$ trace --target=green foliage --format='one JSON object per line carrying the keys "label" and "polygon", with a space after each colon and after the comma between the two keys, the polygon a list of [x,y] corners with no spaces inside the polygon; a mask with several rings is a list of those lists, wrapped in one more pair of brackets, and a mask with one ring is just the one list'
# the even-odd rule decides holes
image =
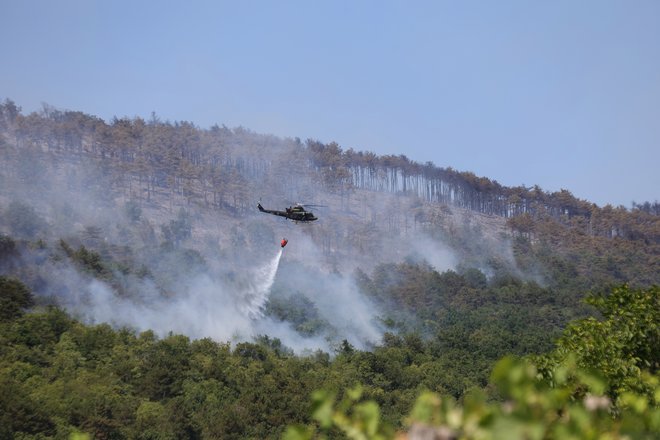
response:
{"label": "green foliage", "polygon": [[47,436],[54,434],[54,423],[50,420],[48,412],[30,395],[30,390],[21,383],[20,379],[15,378],[13,369],[3,365],[0,369],[0,438],[10,439],[19,434],[35,435],[40,433]]}
{"label": "green foliage", "polygon": [[320,315],[314,303],[301,293],[294,293],[288,296],[278,295],[275,292],[269,299],[265,308],[265,313],[278,319],[291,323],[294,327],[296,331],[304,335],[311,335],[319,333],[322,329],[327,329],[330,325]]}
{"label": "green foliage", "polygon": [[[647,368],[654,372],[660,371],[660,286],[655,286],[645,289],[632,289],[625,285],[615,288],[608,294],[594,294],[585,300],[598,310],[606,321],[612,322],[617,336],[625,340],[624,350],[626,355],[632,357],[638,363],[641,368]],[[612,338],[611,332],[608,337]]]}
{"label": "green foliage", "polygon": [[0,262],[8,260],[13,257],[17,256],[17,251],[16,242],[10,237],[6,235],[0,233]]}
{"label": "green foliage", "polygon": [[69,319],[57,309],[50,309],[42,313],[30,313],[0,325],[0,395],[0,412],[12,421],[2,424],[2,438],[39,432],[46,438],[66,438],[78,432],[87,433],[94,438],[264,438],[279,436],[287,422],[304,421],[304,397],[310,390],[320,387],[329,371],[328,357],[295,358],[278,340],[262,337],[258,344],[242,343],[231,352],[228,344],[219,344],[208,339],[191,342],[187,337],[174,335],[159,340],[151,331],[136,336],[128,330],[114,330],[106,325],[86,326]]}
{"label": "green foliage", "polygon": [[558,341],[556,350],[549,354],[535,358],[544,375],[549,376],[549,369],[562,362],[569,356],[575,356],[578,365],[584,368],[592,368],[602,372],[610,385],[609,394],[614,397],[626,391],[645,392],[641,379],[644,369],[656,374],[660,367],[660,287],[656,286],[645,289],[632,289],[625,285],[613,289],[607,294],[593,294],[587,298],[587,302],[594,306],[602,315],[602,319],[588,318],[571,323]]}
{"label": "green foliage", "polygon": [[[439,319],[443,325],[430,340],[421,333],[387,334],[382,345],[363,352],[345,341],[338,345],[333,359],[323,352],[297,357],[277,339],[263,335],[254,342],[237,343],[235,348],[206,339],[194,341],[175,334],[159,339],[151,331],[136,335],[128,330],[115,330],[107,325],[87,326],[75,321],[56,308],[18,315],[0,323],[0,409],[3,437],[41,435],[45,438],[64,438],[84,432],[95,438],[272,438],[284,435],[288,438],[391,438],[395,430],[424,431],[466,438],[589,438],[610,433],[612,438],[626,434],[634,438],[649,438],[658,427],[657,329],[658,317],[658,288],[639,290],[623,287],[589,299],[603,320],[586,319],[570,325],[553,353],[533,359],[535,364],[508,357],[492,370],[491,358],[515,345],[510,339],[521,329],[503,327],[517,322],[500,315],[495,321],[490,314],[505,315],[519,307],[518,316],[532,321],[539,316],[520,313],[533,308],[545,291],[537,285],[501,277],[487,284],[488,298],[463,297],[484,280],[473,272],[473,282],[459,274],[417,274],[446,281],[433,287],[444,293],[441,299],[429,298],[449,305]],[[313,395],[312,412],[308,412],[308,395]],[[408,425],[402,417],[414,409]]]}
{"label": "green foliage", "polygon": [[[554,368],[552,375],[555,379],[553,383],[541,379],[534,365],[518,358],[506,357],[495,365],[491,380],[501,400],[493,401],[482,390],[473,390],[465,395],[460,404],[452,398],[426,391],[419,396],[407,421],[409,438],[466,439],[504,439],[538,440],[547,439],[622,439],[629,438],[654,439],[660,431],[660,382],[658,376],[646,376],[645,385],[652,390],[654,398],[628,391],[616,402],[618,409],[614,414],[614,404],[604,393],[607,388],[606,382],[598,375],[579,368],[570,359]],[[391,428],[380,420],[378,404],[374,400],[359,401],[363,390],[359,387],[348,391],[339,404],[334,393],[318,391],[312,395],[312,416],[317,424],[290,426],[282,437],[286,440],[302,440],[322,438],[337,431],[352,439],[376,439],[393,438]]]}
{"label": "green foliage", "polygon": [[[323,433],[319,438],[325,438],[334,431],[340,431],[348,438],[356,440],[382,440],[393,437],[393,429],[381,421],[380,409],[377,403],[372,400],[362,400],[363,392],[362,387],[358,386],[347,390],[343,398],[337,403],[335,393],[323,391],[316,391],[312,396],[312,418],[318,423],[318,429]],[[283,436],[284,440],[306,440],[315,438],[317,428],[313,426],[298,426],[289,427]]]}
{"label": "green foliage", "polygon": [[[539,379],[537,371],[531,363],[516,358],[505,358],[495,365],[491,379],[504,402],[490,402],[483,392],[472,392],[465,396],[461,406],[451,400],[432,393],[423,394],[415,406],[410,419],[411,433],[425,429],[430,429],[445,438],[484,439],[549,439],[652,438],[660,432],[660,408],[657,401],[638,394],[630,393],[626,402],[621,402],[620,412],[613,418],[611,400],[603,394],[607,386],[599,376],[578,368],[570,360],[557,366],[553,371],[554,383]],[[660,398],[660,388],[657,376],[648,378],[648,386],[654,388],[656,395]]]}
{"label": "green foliage", "polygon": [[135,426],[137,433],[136,439],[145,440],[163,440],[176,439],[177,437],[171,425],[167,409],[160,402],[143,401],[136,411],[136,417]]}
{"label": "green foliage", "polygon": [[[513,439],[593,439],[656,438],[660,431],[660,378],[657,374],[658,338],[660,319],[658,286],[638,291],[621,285],[608,294],[591,295],[587,300],[604,316],[602,321],[590,318],[575,322],[568,327],[554,352],[527,360],[507,356],[498,362],[492,370],[488,394],[478,388],[463,394],[460,405],[453,398],[430,392],[421,393],[408,421],[410,438]],[[368,438],[380,429],[376,418],[373,425],[365,425],[353,399],[336,406],[334,393],[320,392],[313,395],[313,414],[318,425],[293,426],[288,429],[284,439],[314,439],[318,431],[329,434],[338,429],[351,438]],[[387,339],[388,350],[403,346],[403,340],[391,335]],[[378,414],[376,400],[360,403],[359,409],[370,403],[370,414]]]}
{"label": "green foliage", "polygon": [[20,317],[25,309],[30,307],[34,304],[34,300],[32,294],[26,286],[18,280],[10,277],[0,276],[0,322],[7,321]]}
{"label": "green foliage", "polygon": [[[263,335],[235,346],[175,335],[159,338],[152,333],[83,325],[53,307],[25,313],[32,296],[14,279],[0,277],[0,356],[0,438],[278,438],[287,424],[297,423],[294,434],[377,438],[403,426],[402,415],[408,413],[417,395],[426,389],[411,420],[423,421],[440,436],[468,435],[474,425],[491,433],[570,438],[576,425],[588,435],[591,424],[609,434],[652,428],[657,401],[658,343],[658,291],[647,287],[660,281],[660,221],[649,203],[631,212],[613,207],[598,208],[565,192],[545,193],[539,188],[507,188],[476,175],[412,162],[407,157],[345,151],[335,143],[285,141],[223,126],[201,131],[191,124],[116,118],[109,124],[84,114],[52,109],[26,116],[8,99],[0,108],[3,196],[9,200],[12,184],[35,183],[25,189],[51,195],[45,176],[66,174],[67,185],[89,188],[93,199],[112,206],[119,195],[132,197],[122,208],[130,224],[87,225],[80,234],[57,246],[41,241],[25,242],[41,236],[47,225],[39,214],[48,210],[50,223],[71,225],[82,220],[69,204],[33,208],[18,200],[1,210],[2,229],[18,239],[0,236],[0,271],[10,271],[35,292],[60,292],[47,271],[71,263],[84,277],[104,280],[123,297],[129,276],[151,277],[155,288],[169,295],[181,277],[208,267],[200,251],[184,248],[193,237],[193,221],[201,204],[237,219],[211,241],[229,254],[232,245],[246,252],[274,239],[274,230],[251,218],[253,189],[265,184],[271,194],[289,192],[314,196],[326,189],[340,196],[342,218],[359,202],[370,221],[333,219],[330,227],[318,224],[309,238],[335,260],[357,251],[375,255],[386,245],[381,236],[397,236],[411,227],[454,247],[464,264],[455,271],[438,272],[418,258],[408,257],[405,263],[380,265],[369,275],[357,269],[358,284],[387,315],[379,318],[393,333],[385,335],[382,345],[363,352],[344,339],[332,354],[317,352],[298,357],[278,339]],[[311,300],[294,287],[270,298],[268,316],[288,322],[302,335],[326,334],[330,326]],[[498,216],[488,219],[490,234],[508,218],[515,261],[503,256],[510,249],[493,249],[482,222],[454,206]],[[490,377],[495,361],[505,355],[547,352],[568,322],[574,319],[551,354],[534,358],[536,369],[517,360],[502,361]],[[171,213],[185,200],[187,208],[161,226],[163,247],[149,218],[167,199]],[[596,286],[625,282],[633,286],[580,303],[582,293]],[[400,192],[419,196],[416,200],[401,194],[393,205],[380,211],[378,191]],[[307,413],[307,396],[317,389],[330,390],[314,394],[315,415]],[[102,177],[75,165],[97,161]],[[613,426],[591,416],[610,415]],[[111,244],[118,233],[123,247]]]}
{"label": "green foliage", "polygon": [[89,250],[84,246],[80,246],[79,250],[74,250],[70,245],[63,240],[59,240],[60,247],[71,260],[83,271],[98,278],[108,280],[111,278],[111,273],[99,253]]}
{"label": "green foliage", "polygon": [[[553,286],[567,290],[573,295],[578,291],[585,291],[597,286],[627,283],[635,287],[646,287],[660,283],[658,268],[660,263],[658,248],[660,244],[660,218],[639,213],[628,213],[621,208],[606,207],[602,210],[593,209],[587,218],[581,217],[560,220],[544,215],[538,215],[534,220],[534,231],[524,236],[518,236],[514,241],[514,252],[518,265],[523,271],[537,273]],[[621,235],[630,235],[625,240]]]}
{"label": "green foliage", "polygon": [[489,280],[479,269],[462,267],[459,272],[451,271],[440,273],[422,264],[403,263],[378,266],[371,277],[358,271],[358,281],[363,291],[389,311],[390,322],[404,322],[394,328],[412,333],[416,330],[424,339],[425,350],[435,358],[434,369],[441,370],[432,386],[458,397],[471,387],[486,385],[491,367],[495,361],[507,354],[523,355],[551,350],[553,338],[558,337],[563,326],[581,308],[562,303],[556,290],[543,287],[533,281],[524,281],[503,269]]}

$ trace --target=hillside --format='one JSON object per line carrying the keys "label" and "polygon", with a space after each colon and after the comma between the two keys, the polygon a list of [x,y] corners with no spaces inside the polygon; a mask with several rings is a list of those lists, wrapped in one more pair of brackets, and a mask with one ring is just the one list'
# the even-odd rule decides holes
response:
{"label": "hillside", "polygon": [[[285,139],[217,125],[205,131],[191,123],[123,118],[107,122],[81,112],[61,111],[45,106],[42,112],[25,115],[9,100],[0,106],[0,279],[10,292],[32,292],[19,308],[32,307],[33,314],[10,313],[9,339],[3,340],[6,373],[23,364],[34,365],[34,377],[48,381],[39,368],[51,368],[62,381],[67,367],[51,356],[69,349],[81,356],[71,371],[88,371],[101,394],[113,384],[100,379],[106,368],[131,397],[123,403],[106,403],[113,415],[67,414],[71,420],[60,427],[44,412],[39,420],[48,432],[79,425],[75,417],[86,419],[90,432],[128,433],[106,423],[136,424],[134,411],[152,411],[149,424],[202,396],[196,377],[214,381],[220,405],[187,406],[191,418],[170,422],[177,437],[199,432],[262,436],[282,432],[285,423],[307,422],[301,399],[293,406],[264,412],[264,391],[276,387],[286,395],[309,393],[318,387],[345,388],[356,382],[366,385],[366,396],[387,407],[384,417],[397,427],[421,387],[459,397],[473,387],[486,387],[494,362],[505,355],[545,354],[570,321],[594,314],[594,309],[582,301],[588,291],[602,291],[617,283],[643,289],[660,283],[660,217],[657,203],[637,203],[632,209],[596,205],[573,197],[570,192],[548,193],[539,188],[508,188],[466,172],[415,163],[404,156],[378,156],[312,140]],[[258,202],[279,210],[298,201],[326,206],[313,209],[321,220],[305,225],[257,212]],[[201,412],[219,410],[229,415],[212,424]],[[266,414],[238,427],[233,419],[247,417],[246,412]],[[11,387],[26,391],[28,385],[10,380]],[[146,398],[163,406],[143,407]],[[280,237],[288,237],[289,245],[281,250]],[[26,406],[40,401],[31,393]],[[251,389],[249,375],[260,387]]]}
{"label": "hillside", "polygon": [[[82,249],[97,254],[105,269],[97,274],[58,261],[59,269],[83,276],[66,288],[50,286],[49,277],[25,280],[45,301],[66,302],[69,309],[86,315],[73,286],[100,278],[103,295],[119,294],[128,309],[143,303],[147,291],[169,311],[168,299],[187,295],[199,288],[215,301],[214,290],[222,291],[225,299],[243,309],[245,301],[263,311],[268,301],[255,285],[254,274],[270,264],[282,235],[290,239],[270,295],[275,302],[279,295],[301,294],[330,317],[356,312],[348,321],[365,323],[362,330],[338,331],[346,322],[335,322],[330,339],[337,341],[337,332],[361,347],[378,342],[387,322],[405,322],[431,310],[419,307],[419,287],[402,287],[412,282],[406,265],[431,273],[480,273],[487,283],[534,283],[548,299],[540,304],[557,303],[579,315],[581,292],[618,282],[643,287],[660,282],[660,220],[657,203],[636,205],[633,209],[602,207],[574,198],[568,191],[549,194],[538,188],[508,188],[466,172],[415,163],[404,156],[378,156],[312,140],[282,139],[241,129],[215,126],[205,131],[191,123],[123,118],[107,122],[78,111],[61,111],[45,105],[40,113],[25,115],[8,99],[0,108],[2,232],[14,239],[27,240],[20,252],[24,261],[42,254],[75,260]],[[321,220],[312,224],[296,224],[260,213],[254,208],[259,200],[266,206],[281,209],[297,201],[326,205],[317,211]],[[212,336],[227,340],[237,333],[255,334],[254,322],[248,320],[234,327],[203,326],[197,330],[176,329],[195,337]],[[392,283],[408,293],[383,295],[384,287],[372,286],[381,273],[400,274]],[[165,334],[169,331],[156,316],[149,327],[137,317],[122,322],[140,329],[155,328]],[[347,293],[343,300],[329,303],[347,305],[343,314],[324,309],[325,297]],[[428,326],[415,319],[407,327],[429,332]],[[93,311],[90,319],[106,321],[109,314]],[[401,300],[405,305],[406,319],[399,319]],[[40,252],[28,243],[41,238]]]}

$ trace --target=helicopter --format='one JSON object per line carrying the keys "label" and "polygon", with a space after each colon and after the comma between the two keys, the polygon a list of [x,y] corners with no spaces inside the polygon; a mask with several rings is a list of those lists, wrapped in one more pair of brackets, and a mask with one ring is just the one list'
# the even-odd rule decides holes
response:
{"label": "helicopter", "polygon": [[287,218],[296,222],[309,222],[319,220],[311,211],[307,211],[302,204],[296,204],[285,209],[284,211],[264,209],[260,202],[257,206],[260,212],[271,214]]}

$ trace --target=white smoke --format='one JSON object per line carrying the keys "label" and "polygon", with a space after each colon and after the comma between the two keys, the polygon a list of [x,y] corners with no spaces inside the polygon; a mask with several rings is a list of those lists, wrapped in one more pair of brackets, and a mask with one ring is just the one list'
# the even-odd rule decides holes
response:
{"label": "white smoke", "polygon": [[[212,278],[207,274],[200,274],[185,283],[187,287],[175,295],[166,298],[149,280],[141,281],[139,297],[121,296],[107,283],[80,275],[72,266],[64,265],[50,268],[52,275],[61,281],[59,293],[51,292],[52,296],[73,315],[89,324],[108,323],[114,326],[129,328],[139,332],[151,330],[159,336],[164,337],[171,333],[186,335],[194,339],[209,337],[218,341],[229,341],[234,343],[251,340],[261,335],[278,338],[288,347],[301,355],[317,350],[331,351],[331,342],[326,334],[310,337],[299,334],[286,322],[277,321],[264,315],[264,308],[275,280],[282,253],[281,248],[273,258],[252,270],[247,271],[251,279],[249,284],[240,288]],[[362,346],[359,340],[347,334],[346,338],[357,345]],[[372,337],[377,341],[379,334],[371,332]],[[357,333],[364,332],[356,323]],[[351,328],[346,328],[341,332],[351,332]]]}
{"label": "white smoke", "polygon": [[348,276],[337,273],[324,273],[309,264],[314,264],[314,260],[309,260],[307,264],[299,261],[294,264],[288,264],[282,269],[283,276],[277,279],[277,283],[280,290],[288,293],[301,295],[308,299],[314,306],[320,318],[329,324],[332,328],[332,335],[327,335],[329,339],[335,342],[345,339],[357,348],[364,349],[379,342],[383,334],[383,330],[380,325],[378,319],[382,312],[372,301],[361,292],[352,276]]}
{"label": "white smoke", "polygon": [[246,340],[264,333],[263,308],[275,278],[282,253],[281,248],[272,259],[253,271],[252,281],[245,290],[237,290],[205,274],[200,274],[187,282],[187,287],[181,292],[166,298],[148,281],[142,281],[139,297],[119,296],[108,284],[95,279],[85,280],[71,267],[61,268],[58,275],[74,288],[64,289],[66,293],[58,297],[58,301],[73,314],[90,323],[107,322],[120,327],[128,327],[139,331],[152,330],[160,336],[165,336],[171,332],[185,334],[192,338],[210,337],[220,341],[233,341]]}
{"label": "white smoke", "polygon": [[[131,268],[121,273],[114,273],[110,284],[82,275],[82,270],[62,262],[56,267],[44,266],[42,271],[46,286],[40,286],[39,295],[57,297],[57,302],[89,323],[106,322],[142,331],[151,329],[163,337],[173,331],[194,338],[210,337],[220,341],[245,341],[262,334],[278,338],[293,350],[326,349],[345,338],[357,348],[367,348],[381,339],[383,331],[378,319],[382,311],[360,291],[350,274],[358,267],[368,272],[381,263],[399,262],[410,256],[426,261],[440,272],[456,267],[458,259],[449,247],[427,232],[439,230],[437,225],[452,224],[451,215],[435,207],[419,220],[414,215],[421,209],[413,199],[377,193],[348,196],[325,192],[321,186],[301,184],[297,175],[288,186],[292,197],[319,200],[328,205],[314,224],[295,224],[259,213],[238,217],[230,210],[212,210],[191,203],[178,193],[161,188],[148,197],[135,180],[124,182],[122,190],[113,191],[112,173],[96,168],[91,160],[50,167],[47,156],[37,155],[43,159],[23,161],[29,165],[40,165],[36,174],[31,166],[20,172],[0,174],[0,215],[13,199],[32,205],[48,226],[42,233],[54,254],[58,254],[58,242],[61,237],[74,251],[84,244],[89,251],[101,253],[107,266],[119,263]],[[297,333],[290,323],[265,314],[271,292],[281,284],[282,297],[300,293],[312,303],[319,323],[314,338]],[[164,229],[177,220],[177,213],[182,207],[188,212],[191,229],[190,237],[170,248],[166,246]],[[262,249],[275,235],[291,238],[285,259],[281,248],[271,257],[272,249]],[[247,184],[272,198],[282,190],[254,179]],[[290,156],[282,155],[279,159],[288,169]],[[192,262],[186,260],[186,255],[199,258]],[[277,157],[282,153],[265,149]],[[128,211],[129,202],[136,211]]]}
{"label": "white smoke", "polygon": [[414,257],[416,254],[420,256],[438,272],[442,272],[455,269],[457,264],[457,259],[455,253],[447,246],[423,234],[418,235],[409,240],[409,249]]}

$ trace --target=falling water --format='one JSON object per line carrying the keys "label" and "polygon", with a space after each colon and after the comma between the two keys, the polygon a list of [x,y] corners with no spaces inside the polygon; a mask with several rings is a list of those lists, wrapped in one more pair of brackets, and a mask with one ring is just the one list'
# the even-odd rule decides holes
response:
{"label": "falling water", "polygon": [[253,319],[257,319],[263,317],[263,309],[267,301],[270,290],[273,285],[279,264],[284,249],[280,249],[273,259],[268,262],[261,267],[255,270],[251,282],[244,295],[246,302],[241,306],[241,310],[248,316]]}

